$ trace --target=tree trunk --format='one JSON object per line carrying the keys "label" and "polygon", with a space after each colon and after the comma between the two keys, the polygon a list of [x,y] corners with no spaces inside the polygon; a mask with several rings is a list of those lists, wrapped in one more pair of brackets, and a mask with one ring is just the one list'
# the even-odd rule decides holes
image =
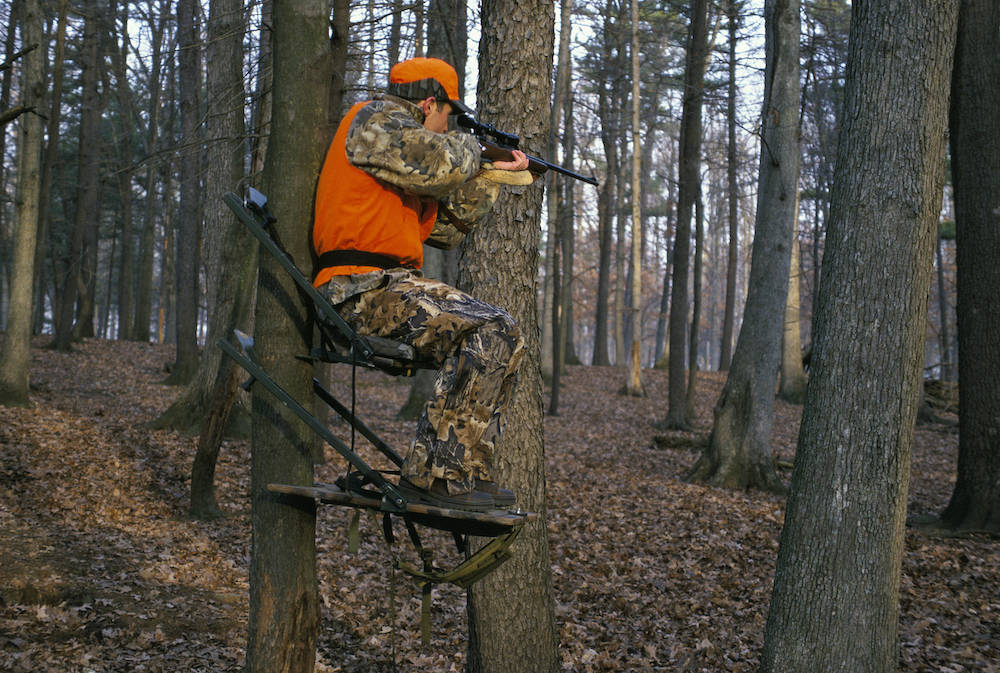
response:
{"label": "tree trunk", "polygon": [[[126,52],[130,41],[129,32],[128,6],[123,3],[121,7],[122,14],[119,28],[115,30],[113,39],[108,41],[112,44],[112,59],[115,76],[115,89],[118,101],[120,126],[119,133],[119,168],[117,172],[118,192],[121,203],[121,260],[118,287],[118,326],[117,335],[119,339],[128,339],[134,331],[135,299],[135,285],[133,223],[133,146],[132,142],[134,127],[138,120],[134,107],[134,99],[126,69]],[[122,39],[122,44],[118,44],[119,35]]]}
{"label": "tree trunk", "polygon": [[[556,241],[560,236],[559,195],[565,180],[552,170],[545,175],[549,235],[546,240],[545,267],[543,290],[541,337],[541,371],[544,380],[553,380],[554,361],[556,346],[554,342],[559,327],[552,323],[554,316],[561,315],[561,296],[554,294],[555,275],[561,272],[554,266],[557,253],[555,249]],[[563,0],[560,4],[560,37],[553,100],[550,110],[550,136],[546,148],[546,157],[551,161],[557,161],[558,136],[566,97],[569,95],[569,79],[570,67],[569,48],[572,30],[571,19],[573,0]]]}
{"label": "tree trunk", "polygon": [[83,79],[80,126],[80,178],[75,226],[82,229],[82,257],[77,278],[77,314],[72,336],[77,339],[95,336],[96,294],[98,269],[99,233],[102,205],[101,165],[105,151],[102,142],[101,121],[106,101],[107,85],[103,89],[98,85],[103,73],[103,51],[102,44],[106,8],[95,0],[86,4],[83,57],[86,62]]}
{"label": "tree trunk", "polygon": [[779,554],[760,670],[764,673],[811,671],[889,673],[897,670],[899,590],[912,439],[920,389],[932,254],[943,189],[946,119],[958,0],[854,1],[852,9],[846,95],[818,305],[811,372]]}
{"label": "tree trunk", "polygon": [[955,381],[955,369],[951,347],[951,335],[949,327],[950,319],[950,305],[945,287],[945,274],[943,250],[943,243],[940,225],[935,253],[936,257],[936,274],[938,301],[939,333],[938,342],[940,354],[940,378],[944,381]]}
{"label": "tree trunk", "polygon": [[776,377],[779,368],[782,324],[786,300],[799,168],[799,156],[797,115],[800,93],[798,56],[799,0],[769,0],[765,4],[766,38],[766,62],[764,100],[762,111],[762,140],[756,220],[747,303],[729,376],[714,410],[714,424],[710,442],[688,476],[689,480],[732,488],[760,488],[783,492],[784,487],[775,471],[771,456],[771,428],[773,420]]}
{"label": "tree trunk", "polygon": [[[93,335],[93,315],[86,277],[89,265],[85,261],[87,242],[91,242],[96,256],[96,229],[99,217],[100,165],[101,154],[99,128],[101,114],[100,97],[97,86],[99,62],[97,15],[97,3],[91,2],[85,13],[83,44],[81,48],[82,111],[80,120],[79,155],[76,208],[70,253],[70,262],[62,289],[54,345],[57,350],[69,350],[74,336]],[[74,315],[78,317],[74,327]]]}
{"label": "tree trunk", "polygon": [[700,174],[700,156],[702,125],[702,109],[707,47],[707,0],[692,0],[685,70],[679,165],[679,192],[673,261],[669,323],[668,410],[664,425],[669,428],[689,428],[686,398],[686,365],[687,355],[686,342],[689,298],[688,289],[691,220]]}
{"label": "tree trunk", "polygon": [[803,368],[800,319],[800,282],[801,278],[800,249],[797,235],[793,229],[791,245],[790,273],[784,314],[783,333],[781,344],[782,353],[779,392],[781,399],[794,404],[803,404],[805,397],[807,379]]}
{"label": "tree trunk", "polygon": [[642,258],[643,220],[641,211],[642,197],[642,143],[640,123],[639,17],[638,0],[632,0],[631,7],[632,104],[632,204],[631,213],[632,229],[631,262],[632,266],[631,301],[630,309],[631,319],[631,342],[629,346],[629,366],[625,389],[627,394],[633,396],[645,396],[641,376],[642,308]]}
{"label": "tree trunk", "polygon": [[[34,278],[35,249],[39,210],[40,169],[43,131],[40,114],[28,113],[20,118],[16,203],[17,209],[17,230],[15,235],[8,324],[0,355],[0,405],[28,406],[29,401],[29,372],[33,284]],[[22,88],[22,105],[38,110],[43,102],[44,84],[43,76],[42,15],[38,0],[25,0],[22,16],[22,42],[26,47],[37,46],[24,56]]]}
{"label": "tree trunk", "polygon": [[[313,439],[306,427],[261,387],[253,390],[253,429],[251,477],[253,545],[251,555],[249,633],[247,651],[247,673],[312,672],[315,660],[315,644],[319,625],[315,533],[315,506],[312,502],[275,496],[264,489],[271,482],[307,485],[313,484]],[[329,3],[325,0],[275,4],[273,14],[274,76],[271,135],[264,172],[264,188],[270,199],[279,235],[301,267],[310,259],[309,234],[315,185],[330,135],[327,106],[331,75],[328,33]],[[313,328],[309,309],[300,303],[294,284],[273,259],[261,259],[255,333],[257,360],[283,388],[300,401],[311,399],[312,367],[294,357],[309,351]]]}
{"label": "tree trunk", "polygon": [[[478,298],[507,309],[518,323],[526,343],[520,378],[510,406],[500,453],[498,481],[515,490],[522,508],[541,513],[539,520],[527,526],[513,546],[513,558],[470,588],[468,600],[470,635],[468,665],[472,672],[556,672],[559,668],[550,557],[545,520],[545,493],[542,422],[542,389],[540,376],[536,282],[542,194],[538,186],[510,188],[484,223],[466,241],[459,284]],[[539,0],[486,0],[482,6],[482,39],[480,44],[478,102],[482,117],[521,136],[523,146],[538,153],[547,139],[554,18],[552,3]]]}
{"label": "tree trunk", "polygon": [[[563,371],[566,364],[581,365],[574,339],[575,323],[573,295],[575,258],[575,229],[573,225],[576,210],[575,203],[576,184],[574,180],[564,180],[562,186],[564,195],[559,212],[560,228],[564,233],[562,241],[563,245],[562,302],[562,336],[563,344],[559,367]],[[573,127],[573,97],[571,93],[566,99],[564,145],[563,159],[568,167],[572,167],[576,143]]]}
{"label": "tree trunk", "polygon": [[609,300],[612,294],[611,285],[612,224],[616,211],[616,175],[618,171],[616,138],[618,133],[613,80],[613,66],[611,45],[613,26],[613,3],[608,0],[603,9],[602,62],[608,70],[608,76],[598,84],[598,107],[601,124],[601,137],[607,164],[607,172],[598,197],[598,236],[599,242],[598,265],[598,284],[595,315],[593,365],[604,366],[611,364],[609,350]]}
{"label": "tree trunk", "polygon": [[944,524],[951,529],[1000,531],[1000,347],[1000,298],[997,293],[1000,282],[1000,169],[1000,90],[996,87],[1000,77],[1000,6],[990,0],[962,0],[952,88],[951,127],[952,172],[955,200],[958,265],[958,316],[959,362],[959,453],[957,478],[951,501],[941,516]]}
{"label": "tree trunk", "polygon": [[51,191],[53,173],[58,157],[63,84],[65,79],[64,66],[66,36],[68,19],[67,0],[60,0],[58,11],[58,22],[55,39],[55,54],[51,69],[52,76],[51,95],[47,125],[45,149],[41,167],[41,183],[39,197],[38,231],[36,238],[35,259],[34,308],[33,333],[43,332],[46,311],[45,304],[45,295],[53,274],[46,273],[45,264],[47,256],[50,225],[48,208]]}
{"label": "tree trunk", "polygon": [[180,206],[176,238],[175,286],[176,292],[176,359],[167,382],[175,385],[186,384],[194,377],[198,369],[199,353],[197,336],[200,265],[200,228],[201,160],[202,146],[200,129],[201,49],[195,13],[195,0],[177,0],[177,32],[182,149],[180,153]]}
{"label": "tree trunk", "polygon": [[[222,200],[222,194],[235,188],[243,176],[243,154],[245,130],[243,120],[242,46],[245,29],[241,0],[213,0],[210,6],[207,55],[214,66],[207,71],[209,102],[206,123],[208,145],[206,180],[206,252],[209,280],[209,327],[197,374],[181,398],[190,401],[189,414],[201,422],[199,447],[192,469],[192,510],[204,503],[210,515],[215,513],[212,477],[223,433],[237,393],[237,377],[232,373],[233,365],[216,346],[217,339],[232,339],[233,329],[250,332],[250,306],[253,296],[257,266],[257,246],[249,231],[239,223]],[[206,484],[208,488],[200,491],[195,488]]]}
{"label": "tree trunk", "polygon": [[736,0],[728,0],[727,8],[729,40],[727,114],[727,185],[728,225],[729,229],[725,304],[719,369],[726,372],[731,365],[735,316],[735,300],[739,245],[738,238],[738,197],[737,174],[736,125],[736,44],[739,19]]}
{"label": "tree trunk", "polygon": [[215,345],[219,338],[231,339],[233,329],[248,330],[249,307],[254,287],[252,278],[257,266],[257,246],[248,230],[239,223],[222,200],[223,194],[236,188],[243,176],[243,143],[245,132],[243,123],[242,44],[244,30],[241,0],[211,0],[208,24],[207,58],[212,65],[207,71],[208,108],[204,126],[206,143],[204,187],[205,201],[205,223],[202,249],[205,260],[209,322],[206,341],[198,362],[198,369],[175,402],[153,423],[153,428],[170,428],[189,433],[199,431],[210,408],[219,406],[211,400],[217,377],[227,375],[220,367],[222,353]]}
{"label": "tree trunk", "polygon": [[699,185],[695,211],[695,247],[692,288],[692,319],[691,323],[688,353],[688,379],[686,393],[686,417],[692,420],[695,416],[696,386],[698,366],[697,358],[699,349],[700,329],[702,317],[702,288],[704,248],[704,203]]}

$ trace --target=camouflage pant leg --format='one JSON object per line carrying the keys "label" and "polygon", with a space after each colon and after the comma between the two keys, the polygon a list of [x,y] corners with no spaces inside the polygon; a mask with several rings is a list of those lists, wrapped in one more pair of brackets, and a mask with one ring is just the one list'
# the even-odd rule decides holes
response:
{"label": "camouflage pant leg", "polygon": [[420,355],[441,365],[432,396],[418,421],[416,436],[403,467],[404,476],[418,486],[427,488],[434,478],[447,480],[453,491],[460,492],[472,489],[475,478],[491,480],[494,451],[503,429],[502,416],[512,394],[523,351],[523,342],[516,324],[507,313],[443,283],[415,276],[389,279],[387,286],[365,292],[345,302],[340,308],[342,316],[361,334],[381,336],[410,344]]}

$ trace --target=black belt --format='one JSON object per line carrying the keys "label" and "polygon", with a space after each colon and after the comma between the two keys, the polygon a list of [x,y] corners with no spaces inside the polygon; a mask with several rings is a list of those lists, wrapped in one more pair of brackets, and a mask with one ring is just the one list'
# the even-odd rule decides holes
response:
{"label": "black belt", "polygon": [[386,255],[358,250],[333,250],[322,253],[318,259],[319,267],[324,268],[340,266],[365,266],[386,269],[405,267],[398,259]]}

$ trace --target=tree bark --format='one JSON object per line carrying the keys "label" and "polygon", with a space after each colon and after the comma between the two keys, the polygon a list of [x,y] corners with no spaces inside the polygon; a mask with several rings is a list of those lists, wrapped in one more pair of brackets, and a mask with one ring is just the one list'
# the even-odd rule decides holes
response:
{"label": "tree bark", "polygon": [[[545,492],[542,423],[542,389],[540,377],[536,283],[542,195],[538,185],[510,188],[487,219],[465,242],[459,285],[480,299],[505,308],[518,323],[526,342],[519,382],[510,405],[498,463],[498,481],[515,490],[522,508],[541,513],[538,520],[527,526],[513,546],[513,558],[469,589],[470,634],[468,668],[475,672],[554,672],[559,669],[550,558],[545,519]],[[482,39],[480,45],[478,103],[482,117],[521,136],[523,145],[536,153],[544,146],[548,134],[554,19],[553,4],[542,0],[485,0],[482,7]]]}
{"label": "tree bark", "polygon": [[781,399],[794,404],[804,403],[807,381],[802,360],[800,288],[801,272],[799,243],[797,233],[793,231],[791,244],[790,275],[784,314],[783,333],[781,344],[782,353],[779,392]]}
{"label": "tree bark", "polygon": [[679,186],[670,303],[669,338],[668,409],[664,425],[669,428],[689,428],[686,398],[686,362],[688,353],[686,347],[689,296],[688,291],[691,220],[700,174],[700,155],[702,128],[702,109],[707,48],[707,0],[692,0],[686,59],[682,116],[680,137]]}
{"label": "tree bark", "polygon": [[207,279],[207,301],[209,321],[205,346],[200,355],[197,370],[175,402],[153,423],[153,428],[169,428],[188,433],[199,432],[210,408],[219,408],[218,402],[212,402],[213,391],[217,391],[216,378],[227,376],[221,352],[215,345],[219,338],[231,339],[233,329],[249,330],[249,307],[254,287],[252,278],[257,266],[257,246],[248,230],[239,223],[222,200],[223,193],[236,189],[243,176],[243,144],[245,132],[243,121],[242,44],[245,30],[241,0],[212,0],[209,9],[207,55],[212,67],[207,70],[207,113],[204,124],[206,141],[204,186],[205,202],[205,223],[202,247]]}
{"label": "tree bark", "polygon": [[640,112],[639,17],[638,0],[631,0],[631,30],[632,120],[632,201],[631,216],[632,228],[631,257],[632,273],[630,314],[631,318],[631,342],[629,346],[629,366],[625,389],[629,396],[645,396],[641,375],[642,308],[642,258],[643,220],[641,211],[642,197],[642,142],[640,124]]}
{"label": "tree bark", "polygon": [[[247,651],[247,673],[312,672],[319,619],[316,567],[315,506],[311,501],[279,497],[266,491],[267,483],[313,484],[313,441],[307,428],[261,387],[253,390],[253,427],[251,481],[253,545],[251,555],[249,633]],[[310,234],[315,185],[330,135],[327,105],[332,73],[328,37],[329,3],[325,0],[301,0],[295,3],[276,3],[273,12],[274,78],[271,135],[264,171],[264,189],[269,196],[279,235],[300,266],[308,266]],[[300,402],[311,399],[312,367],[294,357],[310,350],[313,327],[309,309],[303,305],[293,283],[273,259],[261,259],[255,331],[257,360],[281,386]]]}
{"label": "tree bark", "polygon": [[1000,171],[1000,90],[996,87],[1000,77],[1000,6],[989,0],[962,0],[952,87],[951,130],[952,176],[954,185],[958,265],[959,410],[959,452],[957,478],[951,500],[942,515],[942,522],[951,529],[1000,531],[1000,351],[1000,296],[996,293],[1000,285]]}
{"label": "tree bark", "polygon": [[[42,148],[42,124],[40,115],[32,113],[24,116],[20,122],[18,150],[17,225],[14,244],[12,278],[7,330],[0,353],[0,405],[27,406],[29,402],[29,369],[36,234],[38,223],[41,152]],[[43,51],[39,46],[24,55],[22,101],[25,106],[39,109],[43,99]],[[27,46],[42,43],[42,16],[38,0],[26,0],[23,6],[22,21],[22,42]]]}
{"label": "tree bark", "polygon": [[740,20],[736,0],[728,0],[727,8],[729,41],[728,57],[727,122],[727,185],[728,229],[729,233],[726,278],[726,293],[720,353],[720,371],[728,371],[731,365],[735,319],[735,300],[739,245],[738,238],[738,199],[736,133],[736,46],[737,32]]}
{"label": "tree bark", "polygon": [[217,455],[237,392],[237,376],[232,373],[233,363],[222,355],[215,342],[220,339],[232,339],[233,329],[250,332],[251,312],[257,266],[257,246],[250,233],[235,217],[222,200],[223,193],[236,188],[243,176],[243,154],[245,131],[243,119],[242,47],[245,27],[241,0],[212,0],[209,14],[207,55],[212,65],[207,75],[209,97],[205,139],[209,140],[205,183],[207,199],[205,247],[209,281],[209,327],[197,374],[183,397],[190,401],[190,414],[201,422],[199,445],[192,471],[192,513],[196,513],[196,504],[203,505],[209,515],[216,513],[212,483]]}
{"label": "tree bark", "polygon": [[760,670],[764,673],[811,671],[889,673],[897,670],[899,590],[912,439],[921,383],[932,254],[944,180],[944,142],[958,0],[856,0],[852,5],[846,96],[817,314],[811,372],[781,542]]}
{"label": "tree bark", "polygon": [[[96,232],[99,216],[101,142],[99,132],[101,113],[101,97],[98,90],[99,49],[98,12],[97,3],[90,2],[85,12],[83,44],[80,55],[82,108],[80,120],[76,209],[74,219],[69,265],[62,289],[54,345],[57,350],[69,350],[74,337],[93,335],[92,297],[88,275],[96,270]],[[94,268],[88,260],[88,248],[93,254]],[[78,320],[74,326],[74,314]]]}
{"label": "tree bark", "polygon": [[198,369],[199,353],[197,334],[200,266],[201,174],[202,141],[200,120],[201,94],[201,48],[195,12],[195,0],[177,0],[177,27],[180,109],[182,136],[182,149],[180,153],[180,206],[176,236],[175,288],[176,292],[176,358],[167,383],[177,385],[186,384],[194,377]]}
{"label": "tree bark", "polygon": [[762,140],[756,220],[747,303],[729,376],[714,410],[714,425],[709,443],[688,476],[690,480],[731,488],[759,488],[781,492],[784,488],[774,468],[771,456],[771,428],[773,420],[776,377],[779,368],[782,324],[786,300],[799,168],[798,124],[797,119],[800,92],[798,54],[799,0],[769,0],[765,3],[766,51],[765,87],[762,114]]}

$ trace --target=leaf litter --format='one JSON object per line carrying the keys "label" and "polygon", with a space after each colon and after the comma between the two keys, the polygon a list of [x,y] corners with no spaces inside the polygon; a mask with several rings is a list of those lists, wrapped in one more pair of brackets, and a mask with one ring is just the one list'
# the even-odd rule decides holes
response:
{"label": "leaf litter", "polygon": [[[44,350],[40,339],[32,350],[32,408],[0,408],[0,670],[18,672],[242,671],[247,629],[250,544],[249,442],[228,439],[221,449],[216,476],[217,497],[227,517],[205,522],[186,517],[195,438],[144,427],[174,400],[178,390],[161,384],[171,347],[85,339],[71,354]],[[693,432],[661,432],[652,426],[665,415],[666,372],[644,371],[645,399],[619,396],[625,372],[609,367],[570,367],[563,379],[560,416],[545,416],[548,521],[561,668],[567,671],[756,671],[783,517],[784,499],[766,493],[726,491],[685,483],[683,477],[707,439],[723,374],[700,373]],[[377,523],[362,516],[360,552],[348,553],[348,509],[321,507],[317,519],[318,574],[322,622],[316,649],[318,673],[398,670],[438,672],[464,671],[467,627],[464,592],[450,585],[434,589],[431,646],[420,645],[420,593],[393,567]],[[901,582],[899,671],[1000,671],[1000,569],[995,540],[980,536],[947,539],[908,529]],[[958,434],[952,425],[920,425],[915,438],[909,507],[912,514],[934,514],[946,506],[954,481]],[[358,372],[358,412],[394,446],[406,446],[415,424],[394,418],[408,395],[409,380]],[[801,408],[777,402],[774,429],[775,458],[783,467],[792,463]],[[333,481],[344,469],[343,461],[327,446],[326,463],[317,467],[317,481]],[[346,369],[333,371],[335,394],[350,400]],[[447,549],[450,539],[431,535],[435,549]],[[345,424],[333,420],[334,430],[344,435]]]}

